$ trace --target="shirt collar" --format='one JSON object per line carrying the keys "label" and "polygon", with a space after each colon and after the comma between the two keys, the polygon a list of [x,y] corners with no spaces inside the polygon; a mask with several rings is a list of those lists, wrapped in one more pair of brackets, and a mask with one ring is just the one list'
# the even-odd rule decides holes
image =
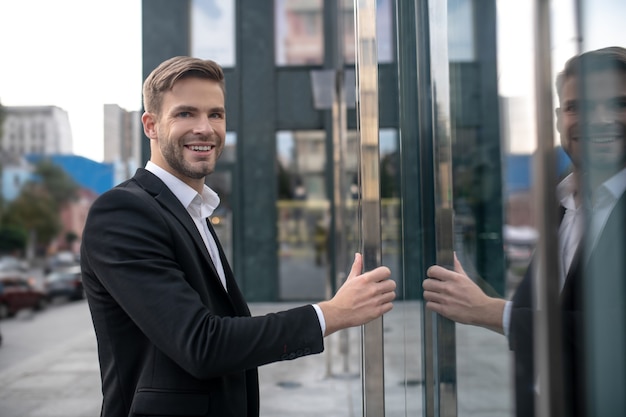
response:
{"label": "shirt collar", "polygon": [[557,193],[557,197],[564,208],[569,209],[576,210],[576,206],[574,198],[574,195],[576,191],[576,184],[573,173],[570,173],[558,184],[556,189]]}
{"label": "shirt collar", "polygon": [[199,217],[204,218],[210,216],[220,203],[220,199],[216,192],[205,184],[203,189],[202,194],[197,193],[194,189],[172,174],[150,161],[148,161],[145,168],[162,180],[186,209],[189,210],[191,205],[195,205],[200,204],[200,213],[193,209],[194,214],[199,214]]}
{"label": "shirt collar", "polygon": [[610,193],[615,200],[618,200],[621,196],[626,190],[626,167],[619,172],[613,176],[603,183],[601,187]]}

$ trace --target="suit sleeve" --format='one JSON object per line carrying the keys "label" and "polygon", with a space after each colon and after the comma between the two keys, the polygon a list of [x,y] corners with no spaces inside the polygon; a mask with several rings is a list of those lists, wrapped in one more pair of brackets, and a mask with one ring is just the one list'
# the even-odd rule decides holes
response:
{"label": "suit sleeve", "polygon": [[181,237],[181,229],[155,200],[137,188],[128,187],[115,189],[101,196],[92,207],[85,226],[82,245],[83,275],[94,319],[100,321],[99,326],[110,341],[130,327],[136,326],[152,344],[188,372],[198,378],[208,378],[253,368],[268,363],[323,351],[323,338],[317,316],[311,305],[260,317],[229,317],[216,315],[212,310],[206,296],[190,284],[190,280],[203,283],[202,277],[188,276],[204,270],[196,268],[199,261],[190,238]]}
{"label": "suit sleeve", "polygon": [[511,311],[511,318],[509,332],[509,346],[511,350],[519,352],[529,348],[529,343],[532,350],[533,322],[532,289],[532,263],[528,268],[512,299],[513,305]]}

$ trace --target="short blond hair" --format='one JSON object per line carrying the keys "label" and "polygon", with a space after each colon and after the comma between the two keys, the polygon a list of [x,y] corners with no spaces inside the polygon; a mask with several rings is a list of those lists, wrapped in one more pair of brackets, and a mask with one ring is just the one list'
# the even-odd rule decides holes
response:
{"label": "short blond hair", "polygon": [[612,70],[626,74],[626,48],[616,46],[612,46],[582,53],[569,59],[566,63],[563,70],[557,75],[555,85],[560,100],[562,94],[563,86],[568,78],[582,74],[606,70]]}
{"label": "short blond hair", "polygon": [[176,56],[163,62],[152,71],[143,83],[143,90],[142,88],[144,110],[153,114],[160,115],[162,102],[164,93],[170,91],[176,82],[184,78],[193,77],[210,80],[217,81],[225,95],[225,83],[223,70],[220,65],[211,60],[206,60],[185,56]]}

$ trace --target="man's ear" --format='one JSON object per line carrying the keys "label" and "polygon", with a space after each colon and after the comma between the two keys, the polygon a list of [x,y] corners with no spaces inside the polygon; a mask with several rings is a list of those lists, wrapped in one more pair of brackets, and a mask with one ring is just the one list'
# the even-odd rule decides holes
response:
{"label": "man's ear", "polygon": [[557,107],[556,109],[555,107],[556,124],[556,128],[559,133],[561,133],[562,114],[561,108],[559,107]]}
{"label": "man's ear", "polygon": [[156,116],[153,114],[148,112],[144,112],[141,118],[145,135],[149,138],[153,140],[157,140],[156,121]]}

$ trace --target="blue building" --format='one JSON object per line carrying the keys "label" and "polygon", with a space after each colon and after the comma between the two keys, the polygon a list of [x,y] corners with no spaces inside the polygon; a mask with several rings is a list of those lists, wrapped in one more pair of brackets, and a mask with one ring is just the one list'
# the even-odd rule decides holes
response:
{"label": "blue building", "polygon": [[41,159],[46,158],[50,159],[53,163],[63,168],[72,179],[80,186],[90,190],[99,195],[113,187],[115,184],[115,171],[113,163],[102,163],[77,155],[61,155],[63,154],[51,155],[30,154],[25,156],[26,160],[32,164],[38,163]]}

